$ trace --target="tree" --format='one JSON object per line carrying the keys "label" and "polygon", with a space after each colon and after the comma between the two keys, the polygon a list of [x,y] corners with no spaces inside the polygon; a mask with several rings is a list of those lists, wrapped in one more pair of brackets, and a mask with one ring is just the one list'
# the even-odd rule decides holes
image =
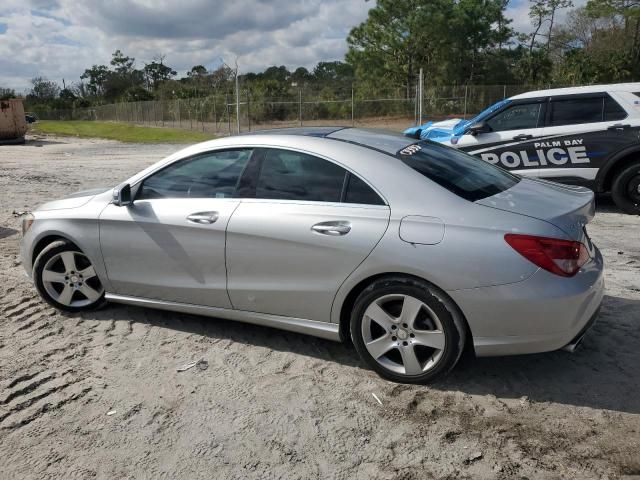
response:
{"label": "tree", "polygon": [[187,76],[190,78],[196,78],[205,76],[207,73],[207,69],[202,65],[195,65],[197,66],[193,66],[189,72],[187,72]]}
{"label": "tree", "polygon": [[103,95],[105,85],[109,75],[109,70],[107,66],[103,65],[94,65],[89,69],[85,69],[84,73],[80,76],[81,80],[88,80],[88,92],[93,96]]}
{"label": "tree", "polygon": [[369,11],[367,20],[352,30],[347,39],[349,47],[346,58],[354,68],[358,79],[368,79],[371,84],[402,85],[406,90],[407,97],[412,97],[411,89],[414,85],[420,68],[424,68],[426,83],[456,83],[473,81],[484,56],[492,49],[507,42],[512,33],[503,12],[508,2],[501,0],[378,0],[377,5]]}
{"label": "tree", "polygon": [[14,89],[0,87],[0,100],[7,100],[16,97],[16,93]]}
{"label": "tree", "polygon": [[630,54],[634,72],[637,76],[640,66],[640,0],[588,0],[587,7],[587,12],[595,18],[599,18],[622,19],[623,23],[624,36],[630,40],[626,49]]}
{"label": "tree", "polygon": [[317,82],[325,83],[339,81],[351,83],[353,81],[354,73],[353,67],[350,64],[339,61],[321,61],[313,68],[313,79]]}
{"label": "tree", "polygon": [[143,71],[148,87],[153,90],[157,90],[159,84],[166,81],[175,76],[177,72],[171,68],[163,64],[164,57],[162,55],[157,61],[155,60],[144,66]]}
{"label": "tree", "polygon": [[30,99],[40,101],[54,100],[60,94],[60,87],[54,82],[49,80],[45,77],[35,77],[31,79],[32,88],[27,96]]}
{"label": "tree", "polygon": [[557,12],[561,9],[574,6],[572,0],[530,0],[531,3],[529,15],[532,20],[534,27],[534,31],[531,35],[530,41],[529,52],[531,53],[536,43],[536,39],[540,32],[544,23],[548,22],[549,26],[546,36],[546,49],[549,53],[553,33],[553,29]]}
{"label": "tree", "polygon": [[124,55],[121,50],[117,49],[112,55],[112,58],[110,64],[113,66],[116,73],[123,76],[129,74],[133,70],[133,66],[135,62],[135,59]]}
{"label": "tree", "polygon": [[298,67],[291,75],[290,80],[300,85],[309,82],[313,78],[311,74],[306,67]]}

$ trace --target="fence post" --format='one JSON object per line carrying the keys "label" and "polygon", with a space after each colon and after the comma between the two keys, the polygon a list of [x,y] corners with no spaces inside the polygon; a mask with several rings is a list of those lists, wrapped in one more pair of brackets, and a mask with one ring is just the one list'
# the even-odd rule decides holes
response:
{"label": "fence post", "polygon": [[238,72],[236,67],[235,87],[236,89],[236,116],[237,130],[237,134],[240,134],[240,102],[239,81],[239,77]]}
{"label": "fence post", "polygon": [[506,99],[506,85],[503,85],[503,100]]}
{"label": "fence post", "polygon": [[225,98],[226,112],[228,119],[228,134],[231,135],[231,121],[230,116],[229,101],[228,94],[225,94]]}
{"label": "fence post", "polygon": [[251,91],[247,90],[247,113],[248,127],[248,131],[251,132],[251,120],[250,101],[250,92]]}
{"label": "fence post", "polygon": [[351,120],[352,126],[355,126],[355,118],[354,111],[355,107],[354,98],[354,89],[352,84],[351,93]]}
{"label": "fence post", "polygon": [[302,90],[303,89],[299,88],[299,124],[301,128],[303,124],[302,115]]}
{"label": "fence post", "polygon": [[465,84],[465,88],[464,105],[464,109],[463,118],[466,119],[467,113],[467,108],[468,90],[468,85]]}
{"label": "fence post", "polygon": [[423,68],[420,68],[419,73],[419,77],[418,96],[419,94],[418,103],[418,125],[422,125],[423,113]]}
{"label": "fence post", "polygon": [[416,89],[414,97],[414,125],[418,126],[418,84],[416,84]]}
{"label": "fence post", "polygon": [[216,97],[214,94],[213,101],[213,108],[214,124],[215,130],[217,133],[218,129],[217,115],[216,108]]}
{"label": "fence post", "polygon": [[181,129],[181,110],[180,99],[178,99],[177,102],[177,110],[178,116],[179,126]]}

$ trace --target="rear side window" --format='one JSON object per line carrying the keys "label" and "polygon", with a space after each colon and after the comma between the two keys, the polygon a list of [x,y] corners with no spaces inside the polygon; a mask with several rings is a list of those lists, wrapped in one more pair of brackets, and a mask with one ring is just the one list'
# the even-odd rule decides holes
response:
{"label": "rear side window", "polygon": [[353,174],[348,174],[347,185],[344,200],[345,203],[365,204],[372,205],[386,205],[377,193],[362,180]]}
{"label": "rear side window", "polygon": [[144,180],[136,199],[185,198],[220,198],[233,197],[240,177],[252,153],[251,149],[232,150],[211,152],[182,160],[172,164],[153,174]]}
{"label": "rear side window", "polygon": [[607,95],[604,101],[604,121],[610,121],[621,120],[627,117],[627,113],[614,99]]}
{"label": "rear side window", "polygon": [[491,131],[495,132],[533,128],[537,128],[541,109],[541,103],[536,102],[528,104],[517,104],[509,106],[489,119],[485,122],[491,129]]}
{"label": "rear side window", "polygon": [[262,165],[256,188],[256,197],[264,199],[275,199],[332,202],[340,202],[346,174],[346,170],[335,164],[320,158],[299,152],[275,149],[269,149]]}
{"label": "rear side window", "polygon": [[552,100],[550,104],[549,121],[549,126],[558,126],[599,122],[621,120],[627,117],[626,111],[611,97],[607,94],[600,96],[593,96],[589,97],[577,96],[573,98],[568,98]]}
{"label": "rear side window", "polygon": [[429,142],[422,142],[405,148],[398,153],[398,157],[406,164],[429,179],[453,193],[469,201],[475,201],[491,196],[509,189],[519,182],[519,177],[485,161],[458,150],[435,143]]}
{"label": "rear side window", "polygon": [[552,100],[550,104],[550,109],[549,126],[557,126],[601,122],[603,117],[603,97],[576,97],[576,98],[557,100]]}

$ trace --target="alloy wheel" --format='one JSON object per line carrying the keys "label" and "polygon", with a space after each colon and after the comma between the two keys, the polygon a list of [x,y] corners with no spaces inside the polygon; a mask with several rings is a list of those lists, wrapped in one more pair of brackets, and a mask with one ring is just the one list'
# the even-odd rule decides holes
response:
{"label": "alloy wheel", "polygon": [[100,299],[103,294],[104,290],[89,259],[79,251],[64,251],[52,256],[45,264],[41,276],[43,287],[53,300],[67,307],[82,307],[93,304]]}
{"label": "alloy wheel", "polygon": [[362,335],[366,349],[375,361],[387,369],[398,374],[409,375],[420,375],[434,368],[442,357],[446,344],[446,339],[441,322],[436,313],[426,304],[413,296],[401,294],[393,294],[380,297],[372,302],[366,309],[361,323]]}

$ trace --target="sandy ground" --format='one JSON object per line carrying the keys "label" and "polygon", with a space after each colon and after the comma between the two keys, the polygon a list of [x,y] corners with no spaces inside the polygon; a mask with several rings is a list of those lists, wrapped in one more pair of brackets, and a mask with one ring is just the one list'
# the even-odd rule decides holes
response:
{"label": "sandy ground", "polygon": [[[29,141],[26,146],[0,147],[0,478],[337,478],[341,479],[398,478],[640,478],[640,218],[619,214],[605,198],[589,231],[605,255],[607,290],[600,319],[575,355],[561,352],[530,356],[486,359],[465,358],[445,381],[433,386],[406,386],[386,382],[364,367],[351,346],[244,324],[114,305],[95,313],[66,316],[43,304],[23,274],[18,254],[19,221],[11,212],[32,209],[40,203],[80,189],[113,184],[180,147],[168,145],[127,145],[114,142],[49,138]],[[209,368],[176,372],[178,366],[200,359],[208,360]]]}

